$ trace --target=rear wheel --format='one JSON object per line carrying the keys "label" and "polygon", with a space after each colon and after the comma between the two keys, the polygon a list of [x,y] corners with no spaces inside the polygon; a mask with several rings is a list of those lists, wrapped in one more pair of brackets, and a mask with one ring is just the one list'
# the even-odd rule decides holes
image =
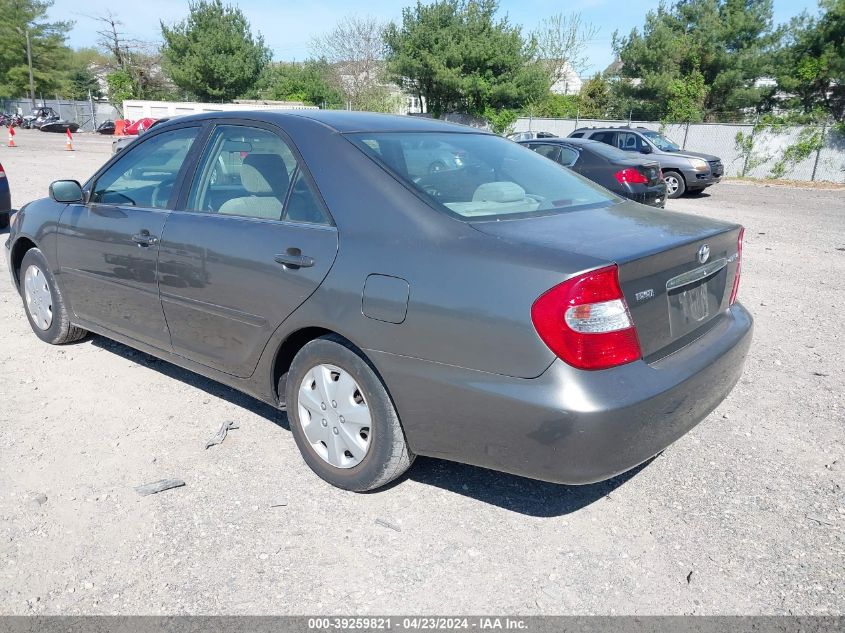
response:
{"label": "rear wheel", "polygon": [[324,480],[340,488],[356,491],[365,491],[383,486],[405,472],[413,462],[414,456],[409,449],[396,411],[385,387],[369,363],[350,344],[339,337],[329,335],[307,343],[294,358],[286,379],[285,400],[290,428],[306,463]]}
{"label": "rear wheel", "polygon": [[62,344],[79,340],[87,334],[86,330],[71,324],[69,312],[43,253],[38,248],[32,248],[25,253],[20,267],[20,290],[27,318],[34,333],[42,340],[51,344]]}
{"label": "rear wheel", "polygon": [[683,176],[679,173],[675,171],[664,171],[664,178],[667,188],[667,198],[678,198],[686,191],[686,185]]}

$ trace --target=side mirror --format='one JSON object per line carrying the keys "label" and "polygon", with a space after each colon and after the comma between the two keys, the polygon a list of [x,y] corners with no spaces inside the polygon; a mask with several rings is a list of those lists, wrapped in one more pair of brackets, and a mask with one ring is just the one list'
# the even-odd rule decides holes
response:
{"label": "side mirror", "polygon": [[648,145],[644,144],[640,149],[640,153],[647,154],[653,153],[652,152],[652,148]]}
{"label": "side mirror", "polygon": [[80,183],[74,180],[58,180],[50,184],[49,189],[49,194],[52,199],[57,202],[66,204],[77,203],[82,203],[84,199],[83,192]]}

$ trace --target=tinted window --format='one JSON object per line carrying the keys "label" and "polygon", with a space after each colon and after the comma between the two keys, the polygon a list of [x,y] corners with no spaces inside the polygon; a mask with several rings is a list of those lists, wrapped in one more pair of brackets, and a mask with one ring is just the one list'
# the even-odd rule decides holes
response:
{"label": "tinted window", "polygon": [[535,144],[530,147],[539,154],[549,159],[557,161],[559,158],[561,150],[559,146],[544,144],[537,145]]}
{"label": "tinted window", "polygon": [[575,132],[570,135],[570,138],[582,138],[584,134],[583,132]]}
{"label": "tinted window", "polygon": [[314,191],[302,172],[298,172],[288,199],[284,217],[287,220],[299,222],[307,222],[319,224],[331,224],[325,212]]}
{"label": "tinted window", "polygon": [[614,161],[631,158],[625,152],[614,147],[603,143],[586,141],[579,146],[588,151]]}
{"label": "tinted window", "polygon": [[120,158],[99,177],[94,186],[90,201],[94,203],[137,206],[152,208],[165,208],[170,197],[179,172],[191,146],[199,131],[198,127],[191,127],[165,132],[137,144],[122,154]]}
{"label": "tinted window", "polygon": [[590,139],[611,145],[614,145],[614,137],[615,133],[611,131],[606,131],[604,132],[597,132],[591,135]]}
{"label": "tinted window", "polygon": [[216,128],[203,155],[188,198],[188,208],[193,210],[266,219],[280,220],[290,183],[296,169],[296,159],[287,144],[276,134],[259,128],[231,125],[223,125]]}
{"label": "tinted window", "polygon": [[[394,133],[356,133],[348,136],[361,150],[379,161],[438,207],[460,217],[473,219],[531,215],[565,211],[587,206],[613,203],[616,199],[613,195],[587,180],[521,146],[500,137],[486,134],[460,133]],[[420,162],[407,155],[407,147],[423,138],[435,141],[452,156],[447,168],[435,171],[419,169]]]}
{"label": "tinted window", "polygon": [[560,163],[564,165],[569,166],[573,165],[577,160],[579,156],[577,151],[569,147],[561,146],[560,155],[558,159]]}

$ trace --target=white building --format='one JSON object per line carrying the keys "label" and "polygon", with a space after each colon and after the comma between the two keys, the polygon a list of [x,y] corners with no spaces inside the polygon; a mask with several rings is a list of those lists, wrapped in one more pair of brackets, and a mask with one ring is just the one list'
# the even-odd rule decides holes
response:
{"label": "white building", "polygon": [[580,92],[583,82],[580,76],[570,64],[566,61],[563,71],[562,76],[551,86],[550,91],[555,94],[562,95],[578,94]]}

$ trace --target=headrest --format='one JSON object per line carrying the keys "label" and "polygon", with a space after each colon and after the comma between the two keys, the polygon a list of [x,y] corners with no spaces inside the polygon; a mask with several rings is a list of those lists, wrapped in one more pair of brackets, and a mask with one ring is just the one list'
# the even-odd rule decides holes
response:
{"label": "headrest", "polygon": [[525,190],[516,183],[508,181],[497,181],[483,184],[476,189],[473,196],[473,201],[496,202],[500,203],[520,201],[525,198]]}
{"label": "headrest", "polygon": [[289,176],[284,162],[278,154],[254,154],[250,153],[244,159],[240,173],[242,186],[251,194],[258,195],[275,195],[282,198],[287,190],[289,182]]}

